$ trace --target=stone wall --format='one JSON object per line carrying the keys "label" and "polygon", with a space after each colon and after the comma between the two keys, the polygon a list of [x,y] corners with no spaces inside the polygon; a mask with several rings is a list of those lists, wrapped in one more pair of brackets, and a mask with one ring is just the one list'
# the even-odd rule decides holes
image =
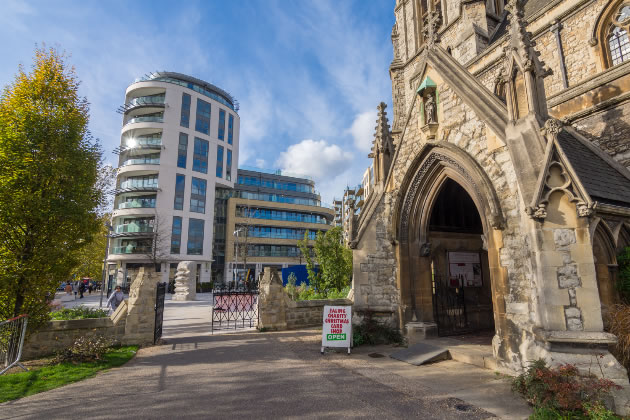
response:
{"label": "stone wall", "polygon": [[124,319],[116,324],[109,318],[84,319],[61,321],[51,321],[46,326],[30,336],[24,344],[23,359],[31,359],[39,357],[51,355],[71,346],[79,337],[88,337],[103,336],[109,338],[116,344],[120,344],[122,338],[125,332],[125,324]]}
{"label": "stone wall", "polygon": [[345,299],[329,299],[329,300],[287,301],[286,319],[287,329],[297,329],[318,326],[322,327],[324,306],[327,305],[337,306],[352,305],[352,301]]}
{"label": "stone wall", "polygon": [[308,327],[321,326],[323,321],[323,310],[325,305],[335,305],[339,306],[348,305],[352,305],[352,301],[348,299],[315,300],[307,301],[292,301],[287,294],[284,289],[277,270],[269,267],[265,267],[263,277],[260,282],[259,311],[259,328],[281,331],[282,330],[303,328]]}

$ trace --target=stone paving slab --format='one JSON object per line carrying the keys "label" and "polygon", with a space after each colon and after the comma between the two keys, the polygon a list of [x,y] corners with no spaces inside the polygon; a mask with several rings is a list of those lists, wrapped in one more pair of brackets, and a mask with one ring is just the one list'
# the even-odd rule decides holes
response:
{"label": "stone paving slab", "polygon": [[440,360],[444,360],[449,358],[449,353],[448,348],[430,344],[426,342],[422,342],[413,345],[405,349],[399,350],[391,354],[390,357],[397,360],[417,366]]}
{"label": "stone paving slab", "polygon": [[313,330],[267,333],[247,331],[211,335],[209,329],[209,306],[201,302],[168,302],[165,308],[165,332],[163,345],[141,349],[133,360],[123,367],[104,372],[91,379],[12,402],[0,404],[0,419],[58,419],[81,418],[97,419],[247,418],[366,418],[370,419],[397,418],[454,419],[526,418],[529,413],[526,404],[511,394],[507,383],[491,371],[452,361],[417,367],[385,357],[373,358],[367,355],[377,352],[387,355],[399,349],[391,346],[361,347],[353,350],[353,355],[334,352],[319,355],[321,332]]}

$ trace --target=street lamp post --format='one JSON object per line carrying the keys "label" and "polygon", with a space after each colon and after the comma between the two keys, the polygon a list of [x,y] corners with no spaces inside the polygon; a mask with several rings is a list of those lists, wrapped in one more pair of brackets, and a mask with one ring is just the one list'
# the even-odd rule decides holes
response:
{"label": "street lamp post", "polygon": [[239,234],[243,229],[244,228],[239,228],[232,233],[235,237],[236,248],[236,252],[235,265],[233,282],[235,287],[237,286],[238,276],[238,242]]}
{"label": "street lamp post", "polygon": [[108,265],[107,263],[109,251],[109,241],[111,237],[110,234],[113,230],[113,227],[108,223],[104,224],[107,228],[106,241],[105,256],[103,264],[102,280],[101,285],[101,291],[99,307],[102,307],[103,299],[103,295],[105,287],[106,276],[108,269]]}

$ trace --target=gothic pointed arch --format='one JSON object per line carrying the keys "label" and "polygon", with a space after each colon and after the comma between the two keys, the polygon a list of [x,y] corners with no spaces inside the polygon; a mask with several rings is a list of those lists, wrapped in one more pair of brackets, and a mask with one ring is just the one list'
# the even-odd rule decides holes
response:
{"label": "gothic pointed arch", "polygon": [[[414,161],[409,169],[405,178],[402,183],[394,208],[394,216],[392,220],[392,230],[394,238],[401,242],[407,242],[411,240],[423,240],[427,230],[433,202],[437,196],[443,183],[448,179],[452,179],[463,187],[471,197],[481,216],[485,232],[503,227],[504,220],[499,201],[491,181],[476,161],[464,151],[451,144],[445,143],[440,143],[432,145],[427,145]],[[410,238],[410,231],[413,236],[418,235],[421,237]]]}

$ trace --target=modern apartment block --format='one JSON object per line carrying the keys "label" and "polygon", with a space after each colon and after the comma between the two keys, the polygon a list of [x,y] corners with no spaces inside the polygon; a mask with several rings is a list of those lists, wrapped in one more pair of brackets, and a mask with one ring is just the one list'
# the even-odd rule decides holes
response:
{"label": "modern apartment block", "polygon": [[[333,209],[323,206],[315,189],[314,181],[302,177],[290,176],[279,171],[267,171],[239,168],[238,179],[232,194],[224,199],[224,210],[227,217],[225,228],[214,229],[225,232],[225,245],[223,249],[224,273],[224,281],[229,282],[234,280],[236,272],[241,279],[248,275],[258,277],[264,267],[271,266],[279,269],[305,263],[297,246],[298,240],[303,240],[306,230],[313,241],[317,232],[330,230],[335,213]],[[222,251],[220,246],[215,246],[215,253],[217,260]]]}
{"label": "modern apartment block", "polygon": [[119,154],[119,169],[112,221],[113,228],[108,265],[110,277],[121,268],[127,281],[141,265],[154,264],[161,270],[163,282],[174,278],[177,264],[183,260],[197,261],[198,282],[208,282],[211,277],[215,191],[234,187],[238,158],[239,126],[238,103],[229,93],[207,82],[182,74],[170,72],[158,72],[138,79],[126,89],[124,105],[118,110],[123,116]]}

